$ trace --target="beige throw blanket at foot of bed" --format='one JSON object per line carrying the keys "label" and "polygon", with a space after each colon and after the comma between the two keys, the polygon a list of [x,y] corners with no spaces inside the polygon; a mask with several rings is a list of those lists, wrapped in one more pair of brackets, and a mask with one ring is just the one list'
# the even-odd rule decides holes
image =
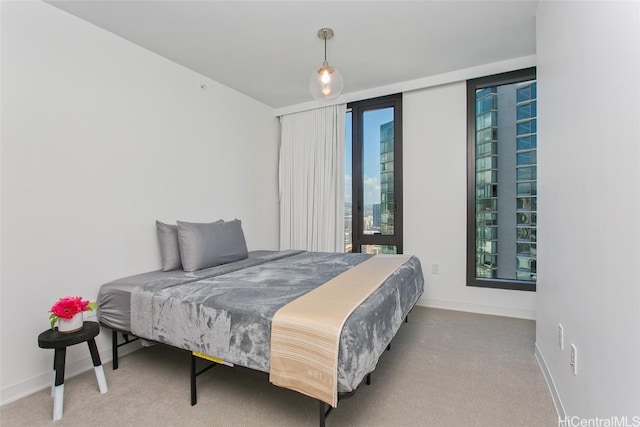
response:
{"label": "beige throw blanket at foot of bed", "polygon": [[319,287],[284,306],[276,312],[272,320],[270,368],[270,383],[293,390],[328,403],[336,408],[338,399],[337,388],[337,371],[340,337],[343,325],[350,314],[411,256],[401,255],[377,255],[348,270]]}

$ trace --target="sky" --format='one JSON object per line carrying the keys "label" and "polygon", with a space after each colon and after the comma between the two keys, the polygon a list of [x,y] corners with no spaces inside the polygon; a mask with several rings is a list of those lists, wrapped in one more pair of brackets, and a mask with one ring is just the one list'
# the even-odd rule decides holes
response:
{"label": "sky", "polygon": [[[364,172],[364,204],[367,205],[376,203],[380,203],[380,126],[383,124],[393,120],[393,108],[384,108],[384,109],[365,111],[363,120],[364,148],[363,152]],[[351,114],[347,114],[345,130],[345,202],[351,201],[352,163],[352,129]]]}

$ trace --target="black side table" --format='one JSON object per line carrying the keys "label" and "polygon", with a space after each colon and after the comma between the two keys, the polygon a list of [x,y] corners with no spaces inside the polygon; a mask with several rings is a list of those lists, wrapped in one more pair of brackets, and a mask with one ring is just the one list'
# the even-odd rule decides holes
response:
{"label": "black side table", "polygon": [[50,348],[55,350],[54,357],[54,378],[51,393],[54,399],[53,416],[54,421],[62,419],[64,392],[64,376],[66,352],[66,347],[85,342],[87,342],[92,359],[100,392],[103,394],[108,391],[106,380],[95,341],[95,337],[99,334],[100,330],[98,323],[85,321],[82,328],[78,331],[66,334],[50,329],[43,332],[38,336],[38,344],[40,348]]}

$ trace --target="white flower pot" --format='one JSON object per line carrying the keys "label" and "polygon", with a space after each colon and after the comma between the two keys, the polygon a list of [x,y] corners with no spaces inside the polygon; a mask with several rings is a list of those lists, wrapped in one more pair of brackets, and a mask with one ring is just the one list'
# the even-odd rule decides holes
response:
{"label": "white flower pot", "polygon": [[70,333],[75,332],[83,328],[83,313],[81,312],[76,314],[70,319],[66,319],[60,318],[58,321],[58,332],[63,333]]}

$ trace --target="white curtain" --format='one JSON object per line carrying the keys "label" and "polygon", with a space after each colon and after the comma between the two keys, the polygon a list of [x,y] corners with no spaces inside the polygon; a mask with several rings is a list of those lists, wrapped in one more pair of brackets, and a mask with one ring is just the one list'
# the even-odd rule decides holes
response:
{"label": "white curtain", "polygon": [[281,117],[282,130],[279,165],[280,227],[280,250],[297,249],[330,252],[344,252],[344,172],[345,150],[344,145],[346,104],[342,104],[288,115]]}

